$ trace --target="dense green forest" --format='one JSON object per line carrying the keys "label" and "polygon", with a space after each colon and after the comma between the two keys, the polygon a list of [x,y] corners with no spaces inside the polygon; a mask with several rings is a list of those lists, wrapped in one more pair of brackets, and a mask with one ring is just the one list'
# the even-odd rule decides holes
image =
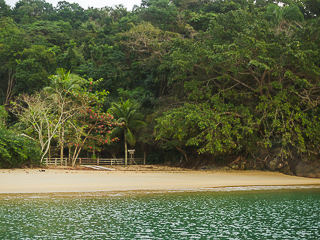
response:
{"label": "dense green forest", "polygon": [[57,157],[71,153],[73,160],[78,156],[124,157],[124,147],[135,148],[137,158],[146,153],[148,163],[172,162],[195,166],[212,163],[219,164],[232,164],[236,168],[277,170],[298,161],[319,161],[320,148],[320,0],[285,0],[281,1],[263,0],[143,0],[141,4],[128,11],[122,6],[84,9],[77,4],[63,1],[54,6],[42,0],[21,0],[11,9],[4,0],[0,0],[0,98],[1,104],[0,167],[11,167],[27,162],[33,164],[49,155]]}

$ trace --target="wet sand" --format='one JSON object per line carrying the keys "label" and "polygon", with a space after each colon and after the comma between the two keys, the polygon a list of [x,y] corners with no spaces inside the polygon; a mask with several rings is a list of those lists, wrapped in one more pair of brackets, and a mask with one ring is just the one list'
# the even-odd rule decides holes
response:
{"label": "wet sand", "polygon": [[81,192],[94,191],[155,190],[184,190],[202,188],[231,187],[254,186],[287,186],[310,185],[320,185],[320,178],[307,178],[285,175],[280,173],[253,171],[226,172],[202,171],[101,171],[95,171],[56,169],[46,169],[45,172],[40,172],[39,169],[22,169],[8,170],[0,169],[0,193],[38,193],[61,192]]}

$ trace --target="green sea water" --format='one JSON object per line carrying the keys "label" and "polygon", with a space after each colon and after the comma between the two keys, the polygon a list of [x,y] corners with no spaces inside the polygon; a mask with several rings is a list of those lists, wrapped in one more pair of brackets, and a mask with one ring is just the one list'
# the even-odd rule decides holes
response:
{"label": "green sea water", "polygon": [[107,193],[44,194],[0,195],[0,239],[320,239],[320,188],[260,190],[227,188],[222,190],[193,192],[120,193]]}

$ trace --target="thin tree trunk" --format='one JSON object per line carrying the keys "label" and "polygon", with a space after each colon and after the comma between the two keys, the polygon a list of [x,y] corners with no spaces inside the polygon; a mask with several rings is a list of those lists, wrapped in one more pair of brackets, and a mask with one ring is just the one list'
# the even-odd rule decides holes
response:
{"label": "thin tree trunk", "polygon": [[63,122],[61,128],[60,143],[60,152],[61,164],[61,166],[63,161],[63,157],[64,141],[64,126]]}
{"label": "thin tree trunk", "polygon": [[48,157],[50,163],[51,161],[51,149],[50,147],[48,153],[49,154]]}
{"label": "thin tree trunk", "polygon": [[9,69],[8,74],[8,82],[6,96],[4,103],[5,108],[8,112],[10,102],[12,98],[13,94],[13,89],[15,85],[15,75],[12,69]]}
{"label": "thin tree trunk", "polygon": [[[78,156],[78,148],[76,145],[75,147],[72,158],[72,167],[74,167],[75,166],[76,160]],[[81,150],[81,147],[80,148]]]}
{"label": "thin tree trunk", "polygon": [[42,163],[45,156],[49,150],[50,148],[51,140],[54,135],[55,132],[54,131],[52,135],[50,132],[50,126],[48,118],[46,118],[46,123],[48,128],[47,133],[48,139],[44,145],[44,147],[46,143],[47,145],[47,147],[46,147],[44,152],[42,153],[41,160],[40,162]]}
{"label": "thin tree trunk", "polygon": [[48,152],[50,148],[50,142],[48,142],[44,152],[43,153],[41,157],[40,163],[41,162],[42,163],[45,156]]}
{"label": "thin tree trunk", "polygon": [[60,147],[60,154],[61,162],[61,166],[63,163],[63,145],[61,142]]}
{"label": "thin tree trunk", "polygon": [[70,163],[71,161],[71,146],[69,146],[68,160]]}
{"label": "thin tree trunk", "polygon": [[125,165],[127,165],[127,142],[126,133],[126,129],[124,129],[124,134],[125,148]]}
{"label": "thin tree trunk", "polygon": [[188,157],[186,151],[185,151],[181,148],[177,146],[175,146],[177,150],[181,152],[183,155],[187,163],[188,163]]}

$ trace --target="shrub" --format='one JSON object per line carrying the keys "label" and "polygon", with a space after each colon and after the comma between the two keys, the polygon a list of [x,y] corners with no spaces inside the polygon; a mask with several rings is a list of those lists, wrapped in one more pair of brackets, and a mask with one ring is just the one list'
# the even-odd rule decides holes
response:
{"label": "shrub", "polygon": [[0,168],[8,168],[19,167],[25,165],[36,165],[40,164],[40,160],[41,152],[39,147],[36,142],[23,136],[17,134],[9,130],[5,129],[0,129]]}

